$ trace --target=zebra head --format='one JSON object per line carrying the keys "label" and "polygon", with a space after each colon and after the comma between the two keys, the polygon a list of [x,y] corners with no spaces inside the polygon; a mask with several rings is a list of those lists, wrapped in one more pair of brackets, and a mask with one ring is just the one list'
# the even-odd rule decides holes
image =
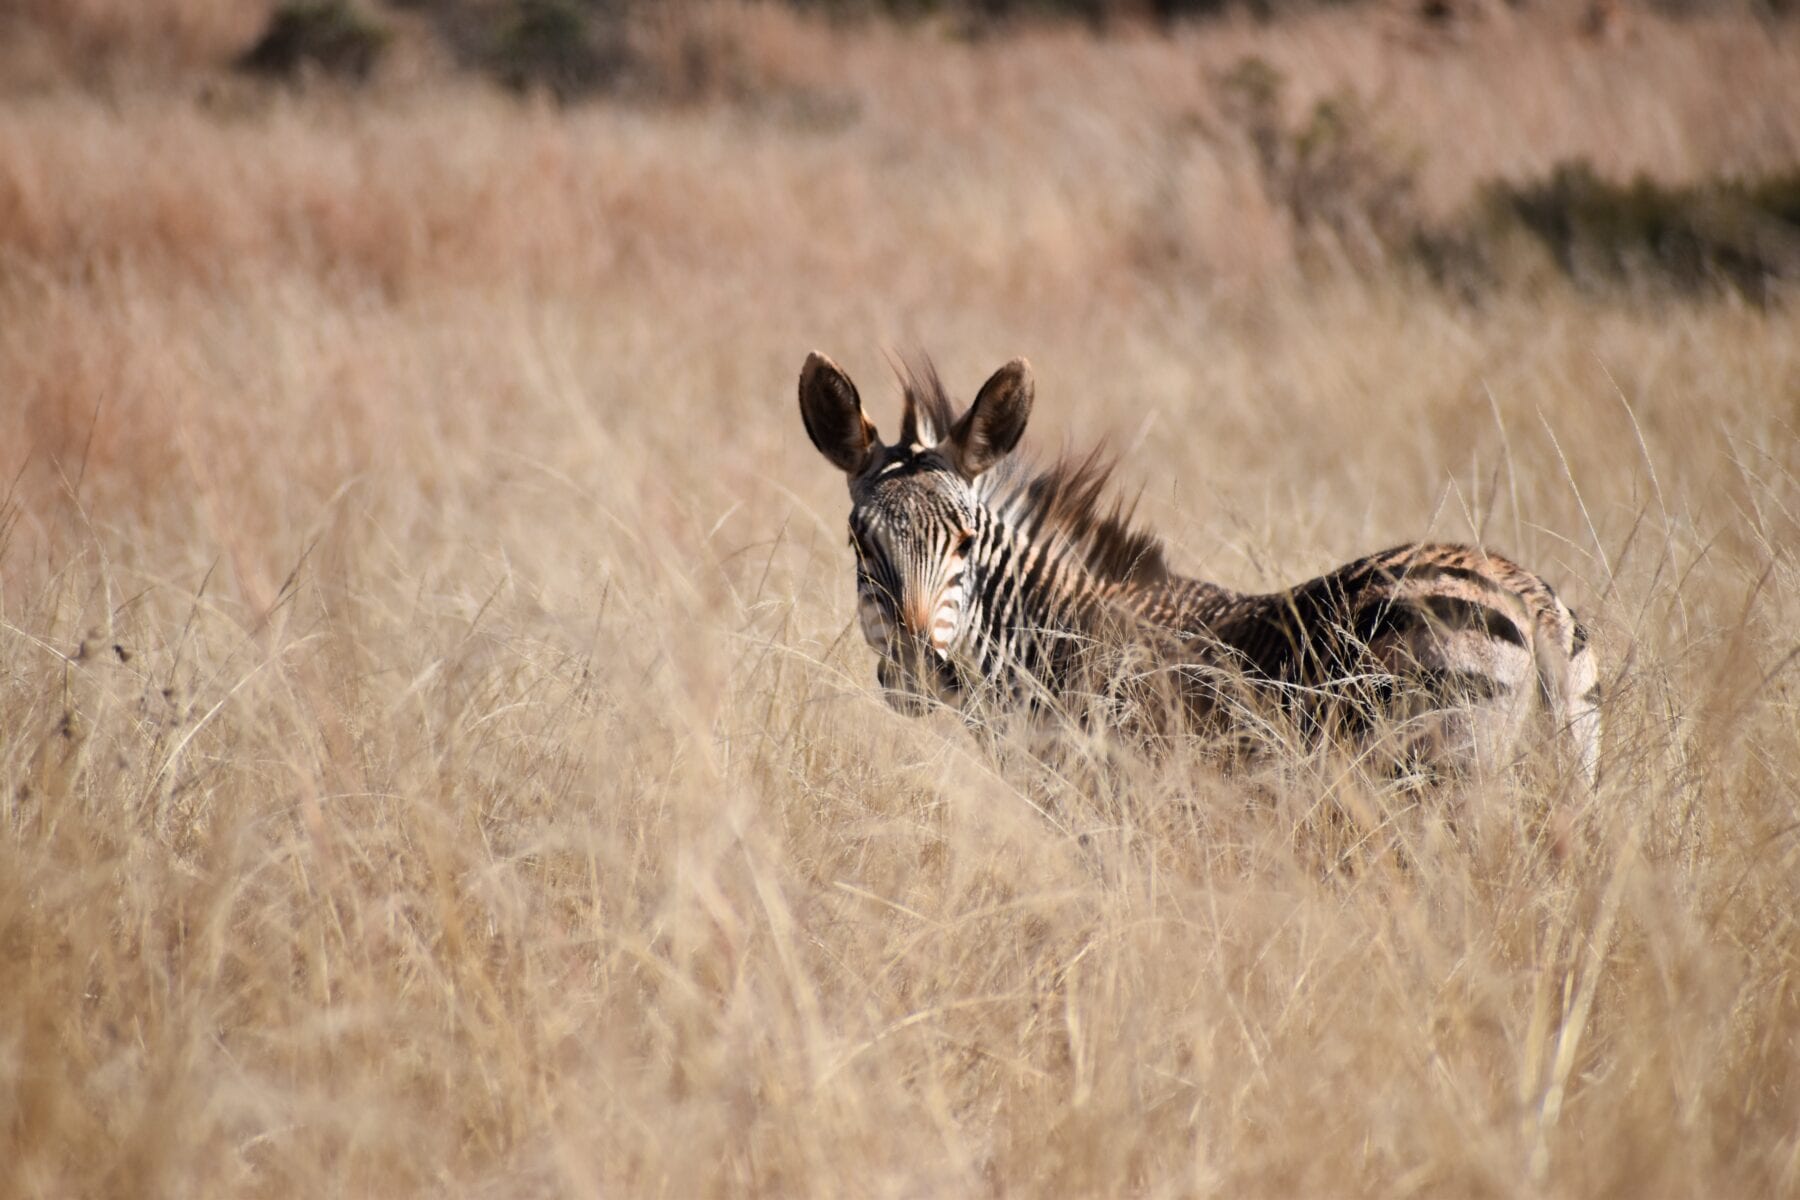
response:
{"label": "zebra head", "polygon": [[890,705],[912,715],[924,710],[932,698],[958,706],[968,695],[969,670],[979,662],[975,613],[980,555],[984,542],[998,534],[999,519],[986,504],[976,481],[1018,445],[1034,396],[1030,368],[1022,358],[1004,365],[985,383],[968,409],[954,420],[941,386],[929,368],[907,382],[899,440],[886,445],[863,409],[857,390],[845,372],[816,351],[807,358],[798,383],[801,415],[814,446],[847,476],[852,505],[848,528],[857,563],[858,614],[863,636],[879,656],[877,676]]}

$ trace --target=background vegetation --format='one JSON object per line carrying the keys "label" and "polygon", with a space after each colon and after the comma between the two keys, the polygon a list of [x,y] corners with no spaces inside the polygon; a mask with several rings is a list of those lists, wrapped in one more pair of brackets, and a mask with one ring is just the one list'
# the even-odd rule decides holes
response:
{"label": "background vegetation", "polygon": [[[21,1195],[1780,1195],[1800,1192],[1800,715],[1793,674],[1800,620],[1800,333],[1791,303],[1800,28],[1750,4],[1664,8],[1325,6],[1179,22],[834,18],[772,5],[579,6],[583,54],[620,56],[616,83],[575,87],[488,55],[523,7],[355,6],[379,43],[354,70],[270,43],[282,10],[215,0],[13,0],[0,27],[0,1191]],[[1243,587],[1271,587],[1409,537],[1478,538],[1543,570],[1593,625],[1609,694],[1603,784],[1589,793],[1555,754],[1421,797],[1318,753],[1225,775],[1195,748],[1083,782],[982,750],[952,721],[890,714],[854,628],[842,482],[808,446],[794,409],[794,375],[813,346],[837,356],[891,426],[883,348],[924,347],[964,392],[1015,353],[1037,367],[1036,447],[1110,436],[1179,566]]]}

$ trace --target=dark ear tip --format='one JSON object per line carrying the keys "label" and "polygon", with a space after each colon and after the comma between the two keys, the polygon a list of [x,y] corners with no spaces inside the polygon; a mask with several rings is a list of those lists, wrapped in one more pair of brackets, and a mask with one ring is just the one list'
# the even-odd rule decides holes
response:
{"label": "dark ear tip", "polygon": [[803,380],[814,377],[823,371],[842,373],[833,360],[818,350],[812,350],[807,356],[803,365],[801,376]]}
{"label": "dark ear tip", "polygon": [[1033,387],[1033,373],[1029,361],[1023,357],[1015,357],[997,370],[990,383],[1008,386],[1012,388],[1029,392]]}

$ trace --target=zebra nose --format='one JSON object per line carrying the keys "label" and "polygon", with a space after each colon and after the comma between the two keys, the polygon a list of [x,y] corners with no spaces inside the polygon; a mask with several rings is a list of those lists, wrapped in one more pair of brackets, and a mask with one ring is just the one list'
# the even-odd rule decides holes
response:
{"label": "zebra nose", "polygon": [[900,616],[900,624],[907,641],[920,642],[927,640],[932,626],[933,616],[931,604],[926,601],[915,601],[904,606]]}
{"label": "zebra nose", "polygon": [[926,646],[940,657],[946,656],[957,632],[958,614],[953,600],[948,597],[941,597],[932,602],[908,605],[901,615],[901,624],[907,640]]}

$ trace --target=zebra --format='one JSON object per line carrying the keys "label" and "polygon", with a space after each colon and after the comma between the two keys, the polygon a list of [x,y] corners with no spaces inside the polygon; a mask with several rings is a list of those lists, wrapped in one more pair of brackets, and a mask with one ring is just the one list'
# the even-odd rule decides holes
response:
{"label": "zebra", "polygon": [[998,709],[1090,711],[1094,700],[1171,707],[1195,722],[1217,726],[1261,704],[1290,712],[1313,736],[1357,739],[1379,728],[1406,730],[1400,759],[1437,768],[1499,763],[1516,747],[1534,711],[1565,731],[1587,780],[1597,781],[1600,723],[1596,660],[1584,627],[1542,578],[1502,556],[1469,544],[1415,543],[1393,547],[1280,591],[1247,594],[1170,570],[1159,538],[1133,524],[1131,507],[1108,497],[1113,465],[1098,450],[1033,469],[1016,456],[1035,390],[1029,363],[1017,358],[995,371],[959,416],[929,361],[900,367],[904,409],[897,442],[884,443],[847,373],[815,351],[805,360],[798,387],[800,413],[812,444],[848,478],[860,632],[877,655],[877,681],[890,705],[913,716],[940,702],[969,716]]}

